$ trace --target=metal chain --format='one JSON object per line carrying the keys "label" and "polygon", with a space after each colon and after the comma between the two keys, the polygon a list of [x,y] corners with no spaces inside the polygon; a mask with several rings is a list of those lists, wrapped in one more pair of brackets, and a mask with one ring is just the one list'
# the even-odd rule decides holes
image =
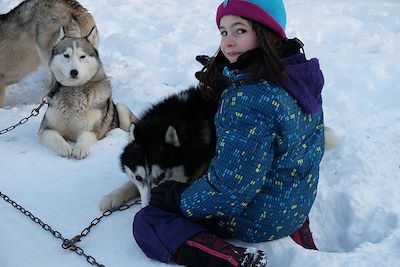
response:
{"label": "metal chain", "polygon": [[52,229],[49,225],[45,223],[37,217],[36,217],[30,212],[18,204],[0,191],[0,197],[22,213],[28,217],[34,222],[40,225],[44,230],[49,232],[56,238],[62,240],[62,249],[68,249],[73,251],[80,256],[84,256],[89,264],[99,267],[105,267],[105,265],[98,263],[94,257],[89,255],[85,253],[83,249],[75,245],[77,242],[81,241],[81,238],[88,235],[92,227],[96,225],[100,222],[102,218],[110,215],[116,211],[122,211],[127,209],[136,204],[140,204],[140,200],[136,200],[136,201],[130,204],[124,205],[118,208],[112,210],[108,210],[103,213],[100,217],[96,218],[91,222],[89,226],[82,231],[81,234],[76,236],[71,239],[64,238],[62,234],[58,231]]}
{"label": "metal chain", "polygon": [[78,242],[80,242],[82,237],[86,237],[89,233],[91,230],[91,228],[98,224],[103,218],[108,216],[115,212],[116,211],[122,211],[128,209],[132,206],[135,205],[140,204],[140,200],[137,200],[132,203],[120,206],[121,207],[110,210],[105,211],[101,216],[92,220],[89,226],[83,229],[80,234],[70,239],[63,242],[62,247],[65,249],[67,249],[74,245]]}
{"label": "metal chain", "polygon": [[59,90],[62,85],[58,82],[56,82],[49,91],[44,97],[42,97],[40,105],[36,108],[31,111],[31,115],[21,120],[16,124],[7,128],[0,130],[0,135],[2,135],[9,132],[13,130],[17,127],[27,122],[31,117],[39,115],[39,111],[43,105],[48,104],[48,98],[52,98]]}
{"label": "metal chain", "polygon": [[30,115],[29,116],[24,118],[21,120],[16,124],[7,128],[0,130],[0,135],[6,134],[7,133],[13,130],[17,127],[21,125],[26,123],[30,118],[34,116],[38,116],[39,115],[39,111],[42,107],[43,105],[47,104],[47,101],[43,97],[41,104],[36,108],[32,110]]}

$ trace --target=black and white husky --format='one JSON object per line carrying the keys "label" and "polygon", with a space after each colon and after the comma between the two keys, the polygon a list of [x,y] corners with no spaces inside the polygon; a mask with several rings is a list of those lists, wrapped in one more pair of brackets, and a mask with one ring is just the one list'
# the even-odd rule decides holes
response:
{"label": "black and white husky", "polygon": [[151,189],[161,182],[172,180],[183,182],[189,182],[202,174],[214,155],[215,145],[215,134],[214,117],[218,106],[203,95],[201,89],[191,88],[168,97],[145,112],[136,124],[132,124],[130,131],[130,142],[125,148],[120,158],[122,170],[128,175],[129,181],[103,198],[100,205],[101,211],[117,208],[127,201],[140,195],[142,206],[146,206],[149,202]]}
{"label": "black and white husky", "polygon": [[[125,148],[120,158],[122,170],[128,175],[129,181],[122,186],[102,198],[100,205],[101,211],[117,208],[131,199],[140,195],[142,206],[148,205],[150,198],[150,192],[153,187],[162,182],[172,180],[183,182],[191,182],[198,177],[205,171],[215,152],[215,144],[216,140],[214,118],[218,105],[204,97],[200,89],[191,88],[178,94],[169,97],[149,109],[138,121],[136,125],[132,124],[130,131],[130,142]],[[325,128],[326,136],[325,143],[327,148],[331,149],[337,145],[338,140],[331,128]]]}

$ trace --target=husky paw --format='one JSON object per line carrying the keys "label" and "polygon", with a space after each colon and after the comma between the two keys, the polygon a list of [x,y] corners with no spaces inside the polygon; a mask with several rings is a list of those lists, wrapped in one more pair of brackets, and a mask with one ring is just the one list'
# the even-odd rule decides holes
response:
{"label": "husky paw", "polygon": [[85,147],[77,145],[72,149],[72,156],[77,159],[83,159],[87,157],[90,151],[90,149],[89,147]]}
{"label": "husky paw", "polygon": [[56,148],[55,149],[56,153],[63,157],[71,157],[72,155],[73,147],[69,144],[66,142],[62,144]]}
{"label": "husky paw", "polygon": [[117,208],[118,208],[124,204],[125,202],[125,201],[124,197],[119,194],[115,194],[111,193],[102,197],[100,204],[100,210],[104,212],[104,211],[111,210]]}

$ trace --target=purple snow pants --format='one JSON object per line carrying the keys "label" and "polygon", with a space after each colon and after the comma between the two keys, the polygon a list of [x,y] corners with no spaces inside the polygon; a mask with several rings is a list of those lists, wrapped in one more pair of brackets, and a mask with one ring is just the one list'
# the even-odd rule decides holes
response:
{"label": "purple snow pants", "polygon": [[174,213],[168,212],[158,208],[149,205],[139,211],[135,216],[133,223],[133,235],[138,245],[148,257],[165,263],[173,261],[173,255],[182,244],[192,236],[197,233],[203,231],[208,231],[203,226],[183,217],[181,217]]}

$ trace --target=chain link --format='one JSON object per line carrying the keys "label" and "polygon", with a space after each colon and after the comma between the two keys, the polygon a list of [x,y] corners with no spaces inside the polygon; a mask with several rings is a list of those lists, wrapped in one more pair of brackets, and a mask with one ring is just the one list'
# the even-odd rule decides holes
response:
{"label": "chain link", "polygon": [[32,110],[30,115],[29,116],[22,119],[16,124],[4,129],[0,130],[0,135],[6,134],[7,133],[13,130],[19,126],[26,123],[31,117],[37,116],[39,115],[39,111],[42,107],[43,105],[47,104],[47,101],[43,97],[41,104],[36,108]]}
{"label": "chain link", "polygon": [[116,211],[122,211],[127,209],[134,205],[140,204],[140,200],[137,200],[132,203],[121,206],[121,207],[110,210],[105,211],[101,216],[92,220],[89,226],[83,229],[80,234],[68,240],[69,239],[63,241],[62,248],[67,249],[74,245],[78,242],[80,242],[82,237],[86,237],[94,226],[98,224],[103,218],[108,216],[115,212]]}
{"label": "chain link", "polygon": [[[32,214],[32,213],[21,206],[0,191],[0,197],[22,213],[28,217],[34,222],[40,225],[44,230],[49,232],[56,238],[62,240],[62,245],[60,246],[64,249],[68,249],[75,252],[77,254],[86,258],[86,261],[90,264],[94,266],[101,267],[105,267],[105,265],[98,263],[96,259],[92,256],[86,254],[84,250],[78,246],[76,246],[76,243],[81,241],[81,238],[87,236],[91,230],[91,228],[99,223],[101,219],[110,215],[116,211],[122,211],[127,209],[134,205],[140,204],[140,200],[137,200],[131,204],[127,204],[115,209],[103,212],[102,216],[96,218],[91,222],[89,226],[82,230],[81,234],[69,239],[64,238],[62,234],[58,231],[52,229],[52,227],[45,223],[37,217]],[[37,108],[40,109],[40,107]]]}

